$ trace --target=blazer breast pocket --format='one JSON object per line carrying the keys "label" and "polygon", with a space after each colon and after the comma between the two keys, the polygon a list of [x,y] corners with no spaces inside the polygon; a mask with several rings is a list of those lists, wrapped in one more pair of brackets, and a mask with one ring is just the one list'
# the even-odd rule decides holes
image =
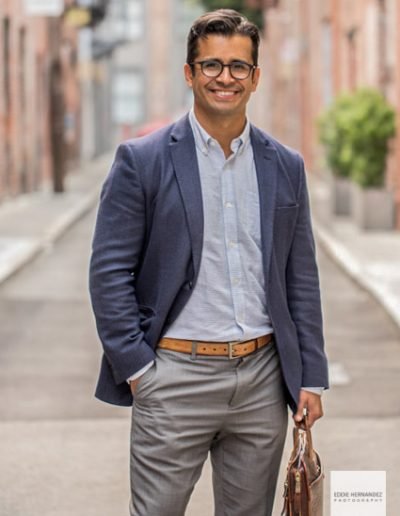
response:
{"label": "blazer breast pocket", "polygon": [[275,219],[281,219],[279,218],[286,219],[297,218],[298,208],[299,210],[299,205],[297,204],[293,204],[291,205],[279,206],[275,208]]}
{"label": "blazer breast pocket", "polygon": [[298,209],[299,205],[300,204],[292,203],[294,204],[278,206],[275,208],[276,212],[284,212],[287,210],[294,210]]}

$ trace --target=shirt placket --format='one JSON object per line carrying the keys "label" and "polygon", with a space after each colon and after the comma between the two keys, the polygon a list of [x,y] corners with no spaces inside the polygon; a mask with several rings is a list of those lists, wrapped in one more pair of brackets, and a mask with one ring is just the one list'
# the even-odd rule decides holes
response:
{"label": "shirt placket", "polygon": [[233,155],[227,160],[224,159],[221,170],[221,185],[224,220],[224,241],[227,260],[227,269],[237,331],[237,338],[240,339],[243,335],[244,314],[245,306],[245,298],[243,289],[244,285],[244,280],[242,270],[238,225],[238,200],[236,196],[234,185],[233,168],[232,164],[237,155]]}

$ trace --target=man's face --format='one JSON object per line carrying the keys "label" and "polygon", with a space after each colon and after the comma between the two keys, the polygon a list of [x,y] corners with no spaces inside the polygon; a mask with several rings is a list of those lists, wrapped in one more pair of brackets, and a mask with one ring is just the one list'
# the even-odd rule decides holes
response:
{"label": "man's face", "polygon": [[[215,117],[245,117],[246,105],[252,92],[256,90],[259,79],[260,70],[258,68],[251,72],[248,78],[239,80],[232,77],[228,67],[224,67],[222,73],[216,78],[207,77],[202,73],[200,65],[195,65],[194,73],[189,65],[185,64],[184,72],[187,84],[193,89],[195,110],[204,117],[215,119]],[[234,61],[241,61],[253,65],[252,54],[252,42],[249,37],[238,35],[227,37],[220,35],[210,35],[205,39],[198,39],[198,55],[194,61],[197,62],[212,59],[217,60],[225,64],[229,64]]]}

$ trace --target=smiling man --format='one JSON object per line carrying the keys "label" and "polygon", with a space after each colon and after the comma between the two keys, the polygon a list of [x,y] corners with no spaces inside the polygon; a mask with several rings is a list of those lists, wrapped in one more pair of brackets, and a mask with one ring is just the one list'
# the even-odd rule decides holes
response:
{"label": "smiling man", "polygon": [[207,456],[211,455],[216,516],[270,516],[287,425],[287,403],[298,422],[307,408],[310,424],[322,416],[321,392],[328,386],[326,357],[324,351],[319,285],[302,157],[250,124],[246,116],[246,105],[259,80],[258,54],[259,36],[257,28],[234,10],[220,10],[205,14],[194,22],[189,34],[185,78],[194,95],[194,108],[183,119],[146,137],[122,144],[103,188],[93,244],[90,277],[91,297],[104,353],[96,396],[106,402],[129,406],[133,404],[131,438],[131,516],[183,516],[191,493]]}
{"label": "smiling man", "polygon": [[[260,73],[259,67],[255,64],[252,50],[253,44],[249,36],[241,35],[232,35],[228,37],[218,34],[211,34],[206,38],[196,39],[189,45],[188,54],[188,61],[185,65],[185,75],[186,81],[193,91],[195,101],[194,110],[195,116],[202,127],[219,141],[222,137],[224,141],[223,149],[226,154],[231,154],[230,144],[233,138],[239,136],[243,130],[246,122],[246,106],[252,92],[256,90]],[[220,132],[216,136],[215,131]]]}

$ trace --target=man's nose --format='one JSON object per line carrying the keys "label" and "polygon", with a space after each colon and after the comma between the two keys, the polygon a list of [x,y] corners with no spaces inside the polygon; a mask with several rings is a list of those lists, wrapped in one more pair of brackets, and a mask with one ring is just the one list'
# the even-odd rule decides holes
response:
{"label": "man's nose", "polygon": [[227,66],[225,66],[222,71],[220,75],[218,76],[217,80],[224,83],[230,83],[235,80],[231,77],[230,68]]}

